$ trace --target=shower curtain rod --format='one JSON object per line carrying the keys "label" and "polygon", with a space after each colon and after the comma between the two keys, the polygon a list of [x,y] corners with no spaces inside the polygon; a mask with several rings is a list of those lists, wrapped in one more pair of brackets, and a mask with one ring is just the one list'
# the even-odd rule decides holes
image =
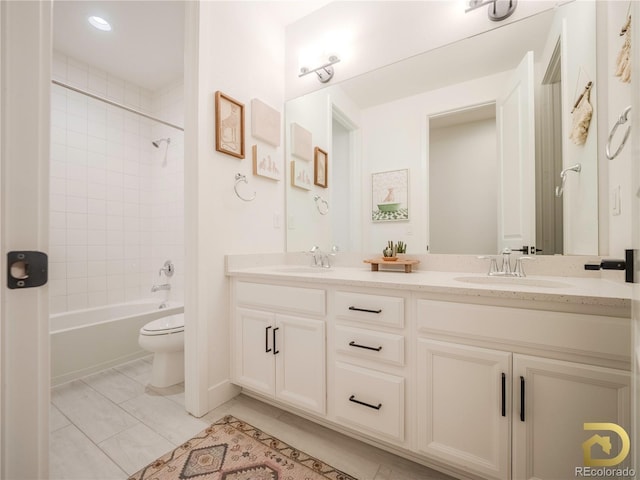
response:
{"label": "shower curtain rod", "polygon": [[127,111],[141,116],[179,130],[184,132],[184,128],[142,112],[105,98],[85,91],[73,86],[66,84],[57,80],[52,79],[51,83],[73,91],[116,107],[123,109]]}

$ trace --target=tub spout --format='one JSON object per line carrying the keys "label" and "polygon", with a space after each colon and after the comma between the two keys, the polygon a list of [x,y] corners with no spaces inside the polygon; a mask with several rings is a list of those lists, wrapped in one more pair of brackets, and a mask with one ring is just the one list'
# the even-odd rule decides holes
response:
{"label": "tub spout", "polygon": [[171,290],[171,285],[167,283],[167,284],[154,285],[151,287],[151,291],[152,293],[155,292],[162,290]]}

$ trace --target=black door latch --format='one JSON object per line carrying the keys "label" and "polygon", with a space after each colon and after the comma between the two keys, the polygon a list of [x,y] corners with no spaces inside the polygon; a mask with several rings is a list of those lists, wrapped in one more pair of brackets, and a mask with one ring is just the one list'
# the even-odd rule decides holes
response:
{"label": "black door latch", "polygon": [[625,252],[625,260],[615,259],[603,259],[600,264],[585,264],[585,270],[625,270],[625,281],[629,283],[634,283],[634,263],[635,255],[633,249],[627,249]]}

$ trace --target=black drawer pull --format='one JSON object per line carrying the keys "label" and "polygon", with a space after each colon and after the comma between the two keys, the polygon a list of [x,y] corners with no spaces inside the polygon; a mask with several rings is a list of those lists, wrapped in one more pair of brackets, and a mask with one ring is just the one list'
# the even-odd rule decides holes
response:
{"label": "black drawer pull", "polygon": [[520,391],[521,389],[520,396],[521,394],[520,403],[520,419],[523,423],[525,420],[525,378],[522,376],[520,376]]}
{"label": "black drawer pull", "polygon": [[501,413],[503,417],[506,417],[506,374],[502,372],[501,381]]}
{"label": "black drawer pull", "polygon": [[272,335],[273,345],[273,355],[275,355],[279,353],[279,350],[277,350],[276,343],[276,331],[279,330],[279,327],[275,327],[272,332],[273,336]]}
{"label": "black drawer pull", "polygon": [[349,341],[349,346],[351,346],[364,349],[376,351],[381,351],[383,347],[381,346],[376,347],[372,347],[364,345],[356,344],[355,341],[351,341],[350,343]]}
{"label": "black drawer pull", "polygon": [[357,311],[371,313],[380,314],[382,311],[382,309],[373,310],[371,309],[366,309],[353,306],[350,306],[348,309],[351,311]]}
{"label": "black drawer pull", "polygon": [[271,348],[269,346],[269,329],[273,328],[271,326],[267,326],[266,328],[265,326],[265,351],[266,353],[271,352]]}
{"label": "black drawer pull", "polygon": [[381,409],[382,404],[380,403],[376,406],[355,399],[355,395],[351,395],[349,398],[349,401],[377,410]]}

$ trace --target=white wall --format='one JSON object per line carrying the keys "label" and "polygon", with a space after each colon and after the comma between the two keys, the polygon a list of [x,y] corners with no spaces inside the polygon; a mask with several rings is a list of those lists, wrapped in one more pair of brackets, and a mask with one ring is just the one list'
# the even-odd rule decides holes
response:
{"label": "white wall", "polygon": [[[604,149],[609,132],[627,106],[631,105],[632,91],[631,84],[622,83],[614,74],[615,70],[615,62],[623,42],[623,37],[619,36],[620,30],[624,24],[629,4],[625,2],[608,2],[605,14],[607,30],[604,35],[608,53],[605,68],[607,91],[606,111],[600,113],[604,120],[604,135],[600,137],[599,156],[608,168],[608,185],[604,184],[605,190],[604,194],[609,200],[608,216],[609,222],[609,250],[603,253],[616,258],[624,258],[624,250],[632,247],[632,205],[635,192],[632,191],[632,179],[629,173],[632,167],[631,145],[629,143],[614,160],[610,161],[605,158]],[[618,128],[615,138],[612,142],[612,152],[617,148],[630,122]],[[620,215],[614,215],[612,197],[618,186],[620,190]],[[632,111],[631,122],[635,118]]]}
{"label": "white wall", "polygon": [[[52,89],[52,136],[50,187],[50,304],[53,313],[117,303],[156,296],[160,302],[167,297],[167,292],[150,293],[151,284],[165,282],[167,278],[158,276],[159,269],[167,259],[174,260],[177,274],[169,281],[172,285],[171,299],[181,301],[184,277],[183,210],[183,132],[53,84]],[[163,115],[180,126],[183,122],[182,83],[155,93],[122,80],[57,52],[54,56],[53,75],[55,79],[142,111]],[[167,164],[163,166],[165,145],[156,150],[150,142],[161,137],[171,137],[172,141],[167,152]]]}
{"label": "white wall", "polygon": [[435,114],[456,110],[466,107],[494,102],[510,71],[423,93],[362,111],[363,157],[367,161],[363,166],[363,203],[365,211],[371,208],[371,173],[409,168],[409,222],[365,223],[363,231],[363,252],[378,252],[390,239],[406,241],[409,253],[426,253],[428,238],[427,230],[428,220],[428,117]]}
{"label": "white wall", "polygon": [[498,184],[496,134],[496,122],[494,118],[459,124],[447,127],[433,128],[429,130],[429,252],[434,253],[473,254],[495,254],[498,250],[497,227],[497,194]]}
{"label": "white wall", "polygon": [[287,43],[285,81],[287,100],[324,87],[313,73],[298,79],[300,51],[325,43],[324,39],[328,38],[330,43],[337,43],[336,48],[341,60],[335,67],[334,83],[347,79],[406,58],[522,19],[548,9],[555,8],[558,2],[542,0],[536,1],[519,2],[516,10],[510,18],[501,22],[490,21],[487,17],[488,6],[466,14],[462,2],[454,1],[386,1],[333,2],[292,24],[286,27]]}
{"label": "white wall", "polygon": [[[284,28],[271,17],[269,2],[202,2],[187,5],[187,21],[194,20],[194,25],[188,23],[187,46],[196,41],[194,65],[185,78],[189,97],[185,129],[187,150],[185,155],[187,276],[190,282],[185,294],[186,338],[193,349],[187,354],[187,409],[199,416],[236,393],[229,381],[229,340],[228,282],[224,273],[224,255],[235,253],[280,252],[284,251],[284,183],[253,176],[250,155],[243,160],[215,151],[214,92],[219,90],[245,104],[245,151],[250,152],[255,139],[251,137],[250,120],[250,100],[257,97],[271,106],[282,108],[284,104]],[[239,172],[245,174],[249,182],[248,189],[256,192],[256,201],[244,202],[234,195],[234,175]],[[193,382],[208,384],[208,392],[204,396],[189,389]],[[280,228],[274,227],[274,215],[281,217]],[[276,157],[284,162],[282,142]]]}

